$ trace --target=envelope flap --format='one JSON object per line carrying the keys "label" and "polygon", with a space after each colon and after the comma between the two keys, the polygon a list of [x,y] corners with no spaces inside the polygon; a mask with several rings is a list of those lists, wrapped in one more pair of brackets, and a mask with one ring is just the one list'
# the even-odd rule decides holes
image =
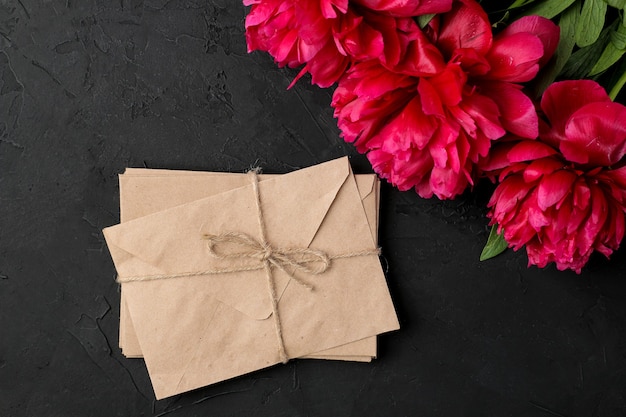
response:
{"label": "envelope flap", "polygon": [[[201,237],[205,234],[217,234],[229,232],[241,232],[259,238],[259,215],[252,186],[243,187],[146,216],[105,229],[104,234],[109,246],[118,247],[142,260],[132,265],[150,264],[150,271],[126,268],[127,262],[119,262],[115,255],[116,251],[110,251],[121,277],[151,275],[155,269],[172,275],[227,268],[232,265],[233,260],[220,260],[208,255],[206,243]],[[350,173],[347,157],[266,180],[259,184],[267,240],[275,247],[305,247],[309,245],[341,187]],[[168,279],[167,285],[178,286],[193,285],[199,291],[213,295],[219,300],[256,319],[265,319],[271,315],[271,302],[267,295],[267,283],[263,271],[246,271],[192,277],[181,279]],[[290,279],[285,274],[275,273],[276,291],[281,295]],[[164,285],[161,280],[132,283],[124,285]]]}
{"label": "envelope flap", "polygon": [[363,200],[370,196],[375,190],[375,186],[377,179],[376,175],[372,174],[362,174],[358,175],[354,175],[357,186],[360,195]]}
{"label": "envelope flap", "polygon": [[342,158],[282,176],[282,182],[277,179],[265,181],[259,184],[264,223],[268,242],[276,247],[308,247],[313,239],[346,179],[351,172],[349,163],[347,158]]}

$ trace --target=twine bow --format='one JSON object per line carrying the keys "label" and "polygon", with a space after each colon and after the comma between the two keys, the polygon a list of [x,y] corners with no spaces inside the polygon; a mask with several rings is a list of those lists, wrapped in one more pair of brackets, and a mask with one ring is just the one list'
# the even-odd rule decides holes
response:
{"label": "twine bow", "polygon": [[266,242],[264,243],[247,234],[238,232],[229,232],[218,235],[207,234],[202,237],[207,241],[209,253],[219,259],[251,259],[257,261],[257,266],[249,266],[233,267],[232,272],[238,272],[253,267],[263,270],[265,262],[283,271],[302,286],[312,290],[312,286],[296,277],[293,272],[299,271],[312,275],[319,275],[327,271],[331,264],[331,257],[323,251],[309,248],[275,248]]}
{"label": "twine bow", "polygon": [[153,275],[118,277],[116,282],[121,283],[167,279],[261,270],[265,270],[270,298],[272,303],[272,314],[278,342],[278,347],[280,359],[284,364],[290,359],[286,352],[282,331],[281,321],[278,309],[278,300],[272,268],[277,268],[283,271],[292,279],[309,290],[314,289],[311,285],[303,281],[294,275],[295,270],[314,275],[324,274],[330,267],[333,259],[349,258],[374,255],[378,256],[380,252],[379,248],[368,250],[331,255],[323,251],[309,248],[276,248],[270,245],[266,239],[265,225],[258,183],[258,169],[247,172],[251,179],[258,214],[259,232],[260,238],[256,239],[248,234],[237,232],[228,232],[217,235],[206,234],[201,237],[207,241],[208,250],[210,255],[220,259],[244,260],[249,259],[258,261],[252,264],[244,263],[235,265],[231,267],[174,274]]}

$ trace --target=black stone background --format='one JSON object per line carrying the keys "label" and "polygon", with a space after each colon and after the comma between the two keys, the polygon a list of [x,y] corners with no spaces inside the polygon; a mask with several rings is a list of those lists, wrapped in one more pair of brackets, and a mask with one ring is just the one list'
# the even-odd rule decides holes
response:
{"label": "black stone background", "polygon": [[369,364],[298,360],[165,400],[155,401],[143,360],[124,359],[117,347],[119,296],[113,267],[100,230],[119,221],[117,175],[127,167],[241,171],[257,163],[270,172],[287,172],[349,154],[356,172],[371,172],[367,160],[340,139],[329,103],[333,92],[309,85],[308,78],[285,90],[296,71],[278,69],[266,53],[246,54],[243,24],[246,9],[235,0],[0,0],[0,416],[626,416],[626,252],[620,249],[610,262],[595,256],[581,275],[526,267],[526,254],[510,252],[486,263],[477,261],[488,232],[484,206],[491,190],[488,184],[452,202],[420,199],[414,192],[399,192],[386,184],[383,189],[380,235],[389,283],[403,329],[380,338],[380,358]]}

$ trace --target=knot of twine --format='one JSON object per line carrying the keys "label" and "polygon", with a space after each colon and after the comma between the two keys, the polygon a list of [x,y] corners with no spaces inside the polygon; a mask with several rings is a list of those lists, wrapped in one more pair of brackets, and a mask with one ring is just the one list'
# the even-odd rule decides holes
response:
{"label": "knot of twine", "polygon": [[257,209],[260,236],[258,240],[246,233],[234,232],[228,232],[217,235],[206,234],[201,237],[207,241],[209,254],[219,259],[227,259],[242,260],[249,259],[256,260],[256,264],[241,264],[231,267],[175,274],[117,277],[117,283],[123,283],[189,277],[260,270],[265,270],[270,298],[272,302],[272,314],[278,342],[279,355],[282,362],[287,363],[289,359],[285,348],[280,316],[278,309],[278,298],[272,268],[277,268],[285,272],[290,278],[309,290],[313,290],[312,286],[294,275],[295,270],[314,275],[324,274],[330,267],[333,259],[380,255],[380,248],[334,255],[330,255],[323,251],[309,248],[276,248],[270,245],[266,239],[265,224],[258,184],[258,178],[259,168],[249,171]]}
{"label": "knot of twine", "polygon": [[337,259],[320,250],[308,248],[274,248],[269,243],[261,241],[247,234],[238,232],[227,232],[219,235],[204,234],[203,239],[207,240],[208,253],[219,259],[252,259],[258,261],[257,265],[243,265],[233,267],[229,272],[238,272],[242,270],[250,270],[250,268],[263,269],[265,263],[282,270],[301,285],[312,291],[313,287],[295,276],[294,272],[299,271],[312,275],[322,274],[330,268],[332,259]]}

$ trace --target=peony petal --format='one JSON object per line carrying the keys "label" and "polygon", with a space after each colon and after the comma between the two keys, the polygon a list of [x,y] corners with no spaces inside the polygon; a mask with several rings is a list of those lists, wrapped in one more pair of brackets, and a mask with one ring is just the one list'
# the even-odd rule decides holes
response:
{"label": "peony petal", "polygon": [[523,138],[535,139],[538,135],[538,119],[535,107],[529,97],[521,91],[517,85],[505,82],[494,81],[490,82],[482,82],[478,84],[478,88],[481,93],[489,97],[498,105],[502,126],[509,132]]}
{"label": "peony petal", "polygon": [[[490,139],[497,139],[505,135],[506,132],[500,123],[499,118],[500,113],[497,104],[489,97],[478,93],[474,93],[464,99],[460,106],[468,115],[472,117],[476,124],[485,135]],[[466,132],[471,135],[469,131]]]}
{"label": "peony petal", "polygon": [[576,185],[575,190],[573,197],[573,203],[576,209],[580,211],[585,210],[589,205],[591,192],[588,186],[585,181],[579,180]]}
{"label": "peony petal", "polygon": [[534,182],[538,180],[545,175],[549,175],[555,171],[563,168],[563,164],[561,161],[551,158],[543,158],[534,161],[527,166],[523,173],[524,180],[529,183]]}
{"label": "peony petal", "polygon": [[[291,30],[286,33],[284,37],[277,42],[269,51],[277,62],[280,63],[289,60],[289,55],[293,53],[294,46],[298,43],[298,34],[296,30]],[[297,65],[301,64],[304,61],[299,61]]]}
{"label": "peony petal", "polygon": [[572,185],[577,178],[575,174],[569,171],[564,170],[560,170],[544,176],[539,184],[538,190],[537,203],[540,209],[545,210],[557,203],[569,193],[572,192]]}
{"label": "peony petal", "polygon": [[[407,18],[396,22],[401,25],[410,26],[408,34],[389,33],[388,31],[383,31],[385,48],[384,65],[391,70],[404,74],[411,75],[416,77],[423,76],[430,76],[444,70],[446,65],[443,57],[440,51],[427,39],[425,35],[412,20]],[[396,52],[388,45],[393,45],[397,42],[400,46]]]}
{"label": "peony petal", "polygon": [[595,186],[591,188],[591,211],[589,215],[582,231],[582,234],[585,239],[586,245],[591,245],[604,225],[608,213],[606,199],[599,187]]}
{"label": "peony petal", "polygon": [[535,231],[540,232],[544,227],[552,224],[553,219],[546,215],[546,213],[538,208],[536,205],[532,205],[527,209],[528,215],[528,223]]}
{"label": "peony petal", "polygon": [[[252,7],[245,20],[245,25],[246,29],[250,27],[255,26],[262,24],[270,19],[276,12],[278,4],[275,2],[266,1],[264,2],[259,2]],[[251,1],[250,4],[243,4],[247,6],[253,4]]]}
{"label": "peony petal", "polygon": [[437,46],[441,49],[448,58],[454,55],[454,51],[460,48],[468,48],[475,49],[479,55],[484,55],[489,51],[493,39],[491,26],[487,15],[480,5],[473,0],[459,0],[454,3],[452,10],[448,13],[441,15],[440,29],[436,40]]}
{"label": "peony petal", "polygon": [[527,167],[528,166],[526,162],[518,162],[520,163],[516,163],[510,164],[504,168],[500,171],[498,177],[499,181],[501,181],[505,178],[509,176],[521,173],[525,172],[524,171]]}
{"label": "peony petal", "polygon": [[614,241],[612,246],[616,249],[620,246],[619,245],[623,238],[626,231],[626,217],[620,208],[614,208],[615,212],[614,221],[610,223],[613,225],[613,229]]}
{"label": "peony petal", "polygon": [[341,28],[334,32],[334,37],[336,44],[340,45],[340,50],[353,59],[362,61],[377,58],[384,52],[383,36],[380,32],[366,22],[363,21],[363,17],[357,16],[353,13],[348,13],[345,17],[341,19],[342,24]]}
{"label": "peony petal", "polygon": [[476,121],[472,116],[465,111],[464,107],[460,105],[460,106],[449,107],[448,110],[447,120],[449,124],[456,126],[459,125],[463,132],[464,132],[473,139],[476,139],[479,135],[480,131],[478,129]]}
{"label": "peony petal", "polygon": [[552,57],[558,45],[560,29],[550,20],[540,16],[533,15],[529,16],[525,16],[513,22],[495,37],[497,38],[510,36],[516,33],[529,33],[537,36],[542,41],[544,53],[539,63],[542,67]]}
{"label": "peony petal", "polygon": [[511,148],[507,155],[510,162],[516,162],[529,161],[546,157],[556,154],[558,152],[549,146],[539,141],[527,140],[521,141]]}
{"label": "peony petal", "polygon": [[496,188],[488,204],[488,207],[494,207],[494,213],[498,218],[498,213],[510,212],[517,205],[518,201],[524,198],[530,190],[528,186],[521,176],[511,176],[502,181]]}
{"label": "peony petal", "polygon": [[589,163],[600,166],[609,166],[618,163],[626,153],[626,106],[618,103],[608,102],[590,103],[577,110],[570,118],[565,129],[566,139],[560,143],[560,149],[568,160],[579,163]]}
{"label": "peony petal", "polygon": [[441,200],[451,199],[462,193],[468,185],[467,181],[464,176],[454,172],[449,169],[439,168],[435,166],[432,170],[429,182],[433,193]]}
{"label": "peony petal", "polygon": [[458,62],[467,74],[472,77],[482,76],[488,73],[490,69],[490,65],[486,58],[478,53],[474,48],[457,48],[455,51],[455,55],[449,60],[452,62]]}
{"label": "peony petal", "polygon": [[405,150],[415,146],[418,149],[423,149],[429,142],[438,126],[438,124],[433,117],[428,116],[423,113],[419,99],[415,97],[400,113],[386,123],[376,136],[383,139],[380,146],[384,151],[392,154],[396,153],[400,150]]}
{"label": "peony petal", "polygon": [[320,6],[322,14],[326,19],[332,19],[337,17],[339,11],[342,15],[346,13],[348,9],[348,0],[320,0]]}
{"label": "peony petal", "polygon": [[311,74],[312,79],[311,82],[323,88],[331,87],[345,72],[349,64],[349,58],[340,55],[333,43],[329,43],[321,50],[316,54],[315,58],[309,61],[305,67],[307,71]]}
{"label": "peony petal", "polygon": [[444,70],[435,76],[428,79],[438,93],[441,100],[445,106],[455,106],[459,104],[463,98],[463,90],[468,77],[466,75],[462,70],[459,64],[449,64]]}
{"label": "peony petal", "polygon": [[615,182],[618,186],[624,190],[626,190],[626,166],[623,166],[623,167],[616,169],[608,171],[607,174],[611,180]]}
{"label": "peony petal", "polygon": [[431,115],[436,115],[443,118],[445,115],[443,104],[438,92],[431,82],[426,78],[421,78],[419,81],[418,88],[419,96],[421,100],[424,113]]}
{"label": "peony petal", "polygon": [[508,153],[515,144],[511,142],[506,142],[496,141],[494,146],[492,146],[487,156],[480,161],[479,165],[479,169],[487,174],[491,178],[495,172],[511,165],[507,156]]}
{"label": "peony petal", "polygon": [[351,87],[346,87],[348,90],[353,89],[355,94],[364,99],[371,99],[378,98],[394,90],[416,86],[417,80],[411,78],[400,74],[394,73],[388,70],[375,60],[354,64],[350,69],[346,78],[344,76],[338,87],[347,86],[348,82],[352,81]]}
{"label": "peony petal", "polygon": [[[473,168],[466,169],[465,165],[467,165],[468,161],[468,157],[471,147],[467,135],[462,131],[460,131],[456,141],[455,140],[454,148],[450,150],[449,154],[450,156],[450,168],[455,172],[459,172],[463,169],[467,171],[471,170]],[[468,181],[473,184],[472,179],[468,172],[465,173]]]}
{"label": "peony petal", "polygon": [[425,1],[405,0],[353,0],[354,2],[373,10],[385,12],[393,16],[413,17],[426,14],[437,13],[443,13],[449,11],[452,6],[452,0],[429,0]]}
{"label": "peony petal", "polygon": [[494,40],[493,45],[486,57],[492,68],[484,78],[495,80],[517,82],[525,82],[531,80],[537,73],[539,69],[538,63],[544,53],[542,41],[537,36],[527,33],[515,33],[505,37],[499,37]]}
{"label": "peony petal", "polygon": [[545,91],[542,97],[540,106],[555,131],[564,133],[566,124],[574,112],[589,103],[596,102],[610,102],[611,100],[605,90],[596,82],[589,80],[570,80],[552,83]]}

